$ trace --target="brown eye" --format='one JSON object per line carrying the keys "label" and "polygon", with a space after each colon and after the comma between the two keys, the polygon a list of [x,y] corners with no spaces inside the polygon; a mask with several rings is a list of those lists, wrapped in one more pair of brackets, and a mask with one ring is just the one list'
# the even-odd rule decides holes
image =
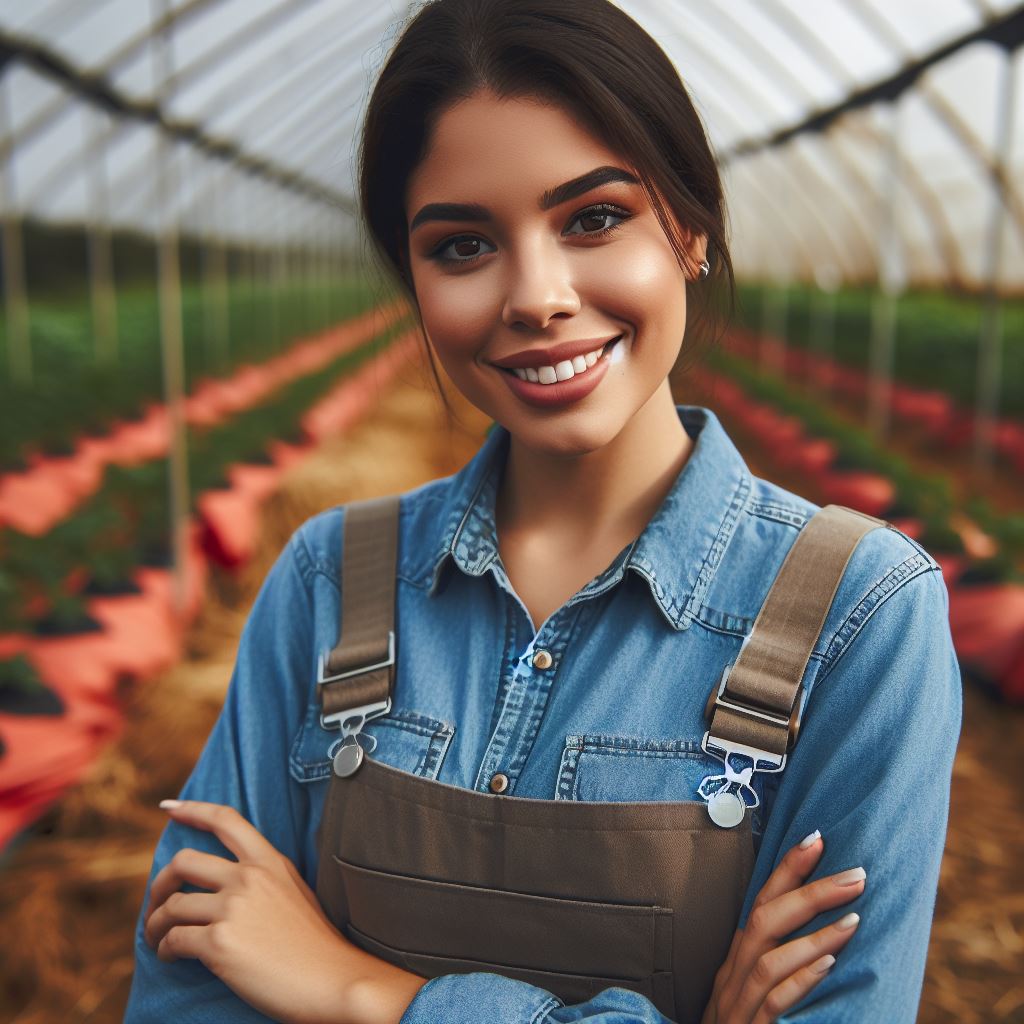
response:
{"label": "brown eye", "polygon": [[[571,226],[578,224],[583,231],[568,231],[565,233],[593,237],[607,234],[614,230],[632,215],[626,212],[611,206],[603,205],[593,207],[585,210],[576,215],[570,223]],[[608,223],[609,219],[618,222]]]}
{"label": "brown eye", "polygon": [[604,222],[608,215],[603,213],[588,213],[583,215],[579,218],[579,222],[585,231],[597,231],[603,229],[606,225]]}
{"label": "brown eye", "polygon": [[484,254],[480,247],[490,243],[484,243],[481,239],[471,236],[457,236],[444,241],[431,252],[430,257],[442,263],[454,264],[463,263],[469,263],[475,261],[480,255]]}

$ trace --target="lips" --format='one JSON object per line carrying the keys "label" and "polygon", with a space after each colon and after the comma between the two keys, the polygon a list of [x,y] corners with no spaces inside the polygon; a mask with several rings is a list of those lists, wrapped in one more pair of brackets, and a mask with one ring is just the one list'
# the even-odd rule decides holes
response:
{"label": "lips", "polygon": [[510,390],[522,401],[539,409],[550,410],[565,407],[582,400],[597,388],[611,365],[608,351],[617,341],[618,337],[607,343],[601,355],[592,366],[570,378],[548,384],[520,379],[512,369],[497,367]]}
{"label": "lips", "polygon": [[573,357],[549,363],[526,363],[521,367],[496,366],[504,373],[547,386],[553,386],[586,374],[607,356],[612,347],[623,338],[621,334],[609,340],[602,346],[597,346]]}
{"label": "lips", "polygon": [[538,368],[542,366],[554,366],[560,362],[566,361],[606,347],[608,343],[622,337],[620,334],[612,337],[585,339],[563,343],[547,348],[522,351],[492,362],[497,367],[503,369],[515,369]]}

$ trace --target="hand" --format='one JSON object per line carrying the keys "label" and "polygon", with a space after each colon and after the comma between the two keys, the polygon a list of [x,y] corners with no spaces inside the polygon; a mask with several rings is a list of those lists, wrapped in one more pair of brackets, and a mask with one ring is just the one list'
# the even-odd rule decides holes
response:
{"label": "hand", "polygon": [[823,978],[834,962],[834,954],[844,947],[855,932],[860,916],[851,914],[830,925],[781,945],[780,940],[824,911],[846,904],[865,891],[864,871],[855,869],[802,885],[819,859],[824,846],[819,834],[814,833],[804,843],[790,849],[763,886],[748,916],[746,929],[737,929],[725,961],[717,973],[712,994],[701,1024],[772,1024],[780,1014],[794,1005]]}
{"label": "hand", "polygon": [[[196,801],[161,804],[178,823],[212,832],[237,858],[237,862],[185,847],[154,878],[144,924],[144,937],[162,962],[195,957],[256,1010],[285,1024],[396,1024],[425,979],[390,965],[353,945],[335,929],[290,859],[284,856],[232,807]],[[361,1004],[366,980],[372,980],[388,998],[370,1013]],[[179,892],[185,882],[210,890],[206,892]]]}

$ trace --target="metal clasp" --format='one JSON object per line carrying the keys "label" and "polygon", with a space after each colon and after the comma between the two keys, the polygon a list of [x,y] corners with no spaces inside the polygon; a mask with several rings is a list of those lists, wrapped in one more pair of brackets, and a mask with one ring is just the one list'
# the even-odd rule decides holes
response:
{"label": "metal clasp", "polygon": [[[346,739],[359,733],[368,720],[387,714],[391,708],[392,704],[390,695],[382,701],[374,702],[328,714],[320,713],[320,725],[326,729],[339,727]],[[386,660],[366,666],[362,666],[326,677],[324,673],[326,667],[327,657],[324,653],[319,654],[317,675],[318,691],[320,686],[343,679],[349,678],[394,665],[395,661],[395,644],[394,631],[388,631],[388,654]]]}
{"label": "metal clasp", "polygon": [[[754,772],[778,773],[784,769],[788,755],[774,753],[760,748],[712,735],[709,728],[702,737],[701,748],[705,753],[723,762],[725,773],[706,776],[698,786],[697,794],[708,803],[709,814],[716,823],[724,827],[730,827],[739,823],[748,809],[759,807],[760,800],[751,783]],[[709,707],[720,706],[787,728],[790,720],[781,716],[756,710],[722,699],[731,666],[727,666],[723,672],[718,691]],[[741,766],[734,765],[731,759],[737,755],[750,762]]]}

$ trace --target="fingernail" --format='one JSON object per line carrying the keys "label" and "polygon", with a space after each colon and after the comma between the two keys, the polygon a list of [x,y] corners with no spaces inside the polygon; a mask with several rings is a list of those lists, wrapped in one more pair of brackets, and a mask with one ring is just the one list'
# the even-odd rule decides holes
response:
{"label": "fingernail", "polygon": [[834,882],[841,886],[850,885],[866,879],[866,873],[862,867],[856,867],[834,876]]}
{"label": "fingernail", "polygon": [[852,911],[836,922],[836,926],[841,930],[847,930],[851,929],[857,925],[860,919],[859,914]]}
{"label": "fingernail", "polygon": [[163,809],[172,809],[180,807],[182,805],[182,801],[174,799],[166,799],[159,802],[159,807]]}
{"label": "fingernail", "polygon": [[816,829],[799,843],[799,849],[805,849],[811,846],[820,836],[820,831]]}
{"label": "fingernail", "polygon": [[810,969],[817,974],[823,974],[830,969],[835,962],[835,957],[831,954],[826,954],[811,964]]}

